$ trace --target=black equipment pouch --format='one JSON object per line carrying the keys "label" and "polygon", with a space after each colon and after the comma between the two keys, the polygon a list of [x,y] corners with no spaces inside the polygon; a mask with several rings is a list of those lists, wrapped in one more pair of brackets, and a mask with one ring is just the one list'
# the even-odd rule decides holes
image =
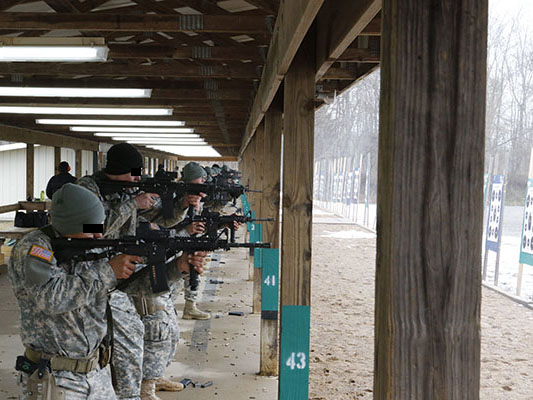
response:
{"label": "black equipment pouch", "polygon": [[35,370],[39,370],[38,374],[41,379],[46,369],[49,369],[49,360],[45,359],[41,359],[39,363],[36,363],[27,358],[27,357],[23,355],[17,357],[15,369],[22,372],[26,373],[31,376]]}

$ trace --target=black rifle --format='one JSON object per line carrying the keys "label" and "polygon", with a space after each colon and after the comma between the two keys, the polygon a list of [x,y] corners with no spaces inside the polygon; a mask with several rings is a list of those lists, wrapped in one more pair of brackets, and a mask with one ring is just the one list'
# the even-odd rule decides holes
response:
{"label": "black rifle", "polygon": [[174,227],[178,230],[185,228],[188,225],[194,222],[201,222],[205,223],[205,233],[207,236],[214,237],[220,229],[228,228],[230,233],[230,237],[229,239],[231,243],[235,243],[235,234],[234,223],[236,222],[240,223],[263,222],[273,222],[274,218],[252,218],[250,211],[245,215],[238,215],[234,214],[230,215],[224,215],[217,212],[211,212],[208,210],[204,209],[201,214],[197,215],[192,213],[189,208],[186,218]]}
{"label": "black rifle", "polygon": [[[136,272],[117,286],[118,290],[124,288],[131,282],[148,273],[150,278],[153,293],[169,291],[167,269],[167,260],[175,256],[178,252],[183,251],[192,254],[197,251],[211,252],[217,250],[228,250],[241,247],[248,248],[269,248],[271,243],[232,243],[221,235],[214,237],[178,237],[175,230],[151,230],[148,223],[142,223],[138,229],[136,236],[125,237],[118,239],[90,239],[56,238],[52,239],[52,246],[57,260],[71,260],[86,261],[112,257],[118,253],[141,256],[146,258],[146,267]],[[100,253],[89,253],[90,249],[102,249]]]}
{"label": "black rifle", "polygon": [[[200,237],[217,237],[219,230],[224,229],[229,230],[230,234],[229,243],[235,243],[235,233],[234,222],[244,223],[251,222],[275,221],[271,218],[255,219],[251,217],[251,213],[248,215],[223,215],[217,212],[210,212],[204,209],[201,214],[197,215],[195,207],[191,205],[188,210],[186,218],[176,226],[177,230],[183,229],[188,225],[194,222],[201,222],[205,223],[205,229],[204,234]],[[199,284],[198,273],[192,267],[189,280],[191,290],[196,291]]]}
{"label": "black rifle", "polygon": [[204,183],[196,183],[174,182],[168,179],[148,178],[140,182],[117,181],[111,180],[98,180],[97,183],[103,195],[120,192],[127,188],[132,189],[134,194],[139,192],[154,193],[159,195],[162,202],[162,213],[164,218],[168,219],[173,217],[173,201],[179,199],[186,194],[197,194],[204,193],[208,196],[205,199],[226,203],[231,200],[235,201],[240,196],[246,192],[256,192],[240,184],[222,183],[218,182]]}

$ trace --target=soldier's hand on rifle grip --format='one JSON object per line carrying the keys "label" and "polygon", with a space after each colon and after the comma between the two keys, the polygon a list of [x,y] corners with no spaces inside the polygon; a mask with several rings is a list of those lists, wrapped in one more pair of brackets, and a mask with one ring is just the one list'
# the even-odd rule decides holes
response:
{"label": "soldier's hand on rifle grip", "polygon": [[109,260],[109,263],[114,272],[117,279],[126,279],[132,275],[136,268],[136,263],[142,263],[143,259],[138,256],[123,254],[114,257]]}
{"label": "soldier's hand on rifle grip", "polygon": [[187,194],[184,198],[183,203],[183,208],[187,208],[191,205],[194,206],[199,212],[200,207],[200,203],[202,199],[202,198],[206,197],[206,194],[202,193],[198,194],[200,195],[191,194]]}
{"label": "soldier's hand on rifle grip", "polygon": [[183,273],[190,273],[190,266],[192,265],[199,274],[203,274],[203,268],[205,261],[205,257],[207,256],[207,252],[198,251],[193,254],[183,253],[183,255],[179,257],[178,262],[178,270]]}
{"label": "soldier's hand on rifle grip", "polygon": [[159,197],[159,195],[154,193],[142,193],[134,198],[135,201],[138,209],[148,209],[152,207],[155,201],[155,199]]}
{"label": "soldier's hand on rifle grip", "polygon": [[202,234],[205,230],[205,223],[203,222],[193,222],[185,227],[186,231],[192,236],[198,234]]}

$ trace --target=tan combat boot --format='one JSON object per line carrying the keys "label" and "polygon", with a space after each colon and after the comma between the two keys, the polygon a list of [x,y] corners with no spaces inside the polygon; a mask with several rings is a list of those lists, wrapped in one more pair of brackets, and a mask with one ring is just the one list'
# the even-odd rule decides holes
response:
{"label": "tan combat boot", "polygon": [[200,310],[196,307],[196,303],[190,300],[186,300],[185,305],[183,311],[183,319],[192,320],[190,319],[203,320],[207,320],[211,318],[211,314]]}
{"label": "tan combat boot", "polygon": [[155,391],[167,391],[176,392],[180,391],[184,389],[184,385],[181,383],[172,381],[164,377],[160,377],[155,379]]}
{"label": "tan combat boot", "polygon": [[156,397],[155,391],[156,381],[154,380],[143,380],[141,384],[141,400],[161,400],[157,395]]}

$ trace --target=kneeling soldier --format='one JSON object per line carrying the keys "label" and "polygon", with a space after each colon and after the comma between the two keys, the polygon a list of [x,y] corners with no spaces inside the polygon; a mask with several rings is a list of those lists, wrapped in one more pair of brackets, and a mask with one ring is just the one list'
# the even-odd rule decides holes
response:
{"label": "kneeling soldier", "polygon": [[117,284],[117,280],[129,277],[135,269],[135,263],[143,261],[140,257],[123,254],[109,259],[105,258],[95,261],[56,260],[50,239],[57,237],[82,238],[100,238],[100,233],[84,233],[84,224],[102,224],[105,218],[104,209],[98,198],[88,190],[78,185],[66,184],[54,194],[51,209],[52,224],[24,236],[15,246],[8,270],[10,279],[21,310],[21,339],[26,349],[24,355],[17,358],[17,362],[24,399],[60,400],[77,399],[115,399],[108,365],[109,359],[109,339],[106,309],[109,291]]}

